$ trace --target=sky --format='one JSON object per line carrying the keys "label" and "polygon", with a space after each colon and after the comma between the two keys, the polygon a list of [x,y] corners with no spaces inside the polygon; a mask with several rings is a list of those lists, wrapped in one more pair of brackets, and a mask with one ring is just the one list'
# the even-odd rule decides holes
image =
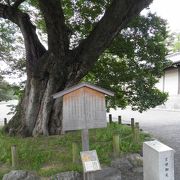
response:
{"label": "sky", "polygon": [[180,32],[180,0],[154,0],[152,4],[150,5],[150,9],[152,12],[156,12],[158,16],[160,16],[168,21],[169,27],[172,32],[177,31],[175,32]]}

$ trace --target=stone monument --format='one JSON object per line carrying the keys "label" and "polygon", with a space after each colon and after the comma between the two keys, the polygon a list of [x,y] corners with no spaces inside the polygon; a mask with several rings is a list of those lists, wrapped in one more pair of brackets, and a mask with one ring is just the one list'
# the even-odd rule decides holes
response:
{"label": "stone monument", "polygon": [[171,148],[156,140],[152,141],[144,142],[143,147],[143,164],[144,180],[174,180],[174,153],[175,151]]}

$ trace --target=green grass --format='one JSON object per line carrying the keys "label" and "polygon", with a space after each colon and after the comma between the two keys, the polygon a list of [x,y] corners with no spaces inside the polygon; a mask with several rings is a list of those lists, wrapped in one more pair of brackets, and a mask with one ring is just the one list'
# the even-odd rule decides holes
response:
{"label": "green grass", "polygon": [[[11,146],[15,144],[17,146],[18,154],[18,163],[19,161],[18,169],[36,171],[39,175],[44,176],[50,176],[56,173],[61,172],[67,171],[71,170],[82,171],[82,167],[80,162],[77,164],[72,163],[72,142],[74,141],[78,142],[80,152],[81,148],[81,136],[80,131],[74,132],[70,132],[64,135],[59,136],[41,137],[32,138],[10,137],[4,134],[0,130],[0,179],[3,175],[3,174],[11,170]],[[115,133],[120,135],[120,146],[121,154],[135,152],[140,152],[142,148],[142,143],[144,139],[149,137],[149,135],[140,133],[140,143],[134,143],[131,133],[131,128],[124,125],[119,125],[114,123],[103,129],[90,130],[90,149],[96,149],[101,164],[105,165],[109,164],[113,156],[112,137]]]}

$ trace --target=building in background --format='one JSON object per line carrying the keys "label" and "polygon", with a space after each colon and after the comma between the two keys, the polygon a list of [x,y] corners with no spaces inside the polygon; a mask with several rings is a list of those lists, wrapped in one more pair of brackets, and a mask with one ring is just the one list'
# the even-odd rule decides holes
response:
{"label": "building in background", "polygon": [[180,110],[180,52],[176,52],[178,53],[171,54],[167,56],[168,59],[172,61],[172,65],[169,67],[165,69],[164,74],[159,81],[159,83],[155,86],[163,92],[167,92],[169,95],[168,100],[164,105],[158,106],[158,108],[162,108],[172,110]]}

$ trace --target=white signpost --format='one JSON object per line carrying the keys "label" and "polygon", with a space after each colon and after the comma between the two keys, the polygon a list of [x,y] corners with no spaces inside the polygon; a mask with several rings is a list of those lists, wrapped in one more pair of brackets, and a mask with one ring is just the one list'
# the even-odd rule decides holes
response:
{"label": "white signpost", "polygon": [[[63,96],[63,112],[62,131],[82,130],[81,137],[82,135],[82,148],[83,152],[81,152],[81,156],[83,164],[84,170],[84,180],[93,180],[93,176],[92,171],[96,171],[101,169],[100,166],[96,151],[89,151],[89,134],[88,129],[99,128],[103,128],[107,126],[106,115],[105,99],[105,95],[114,96],[114,93],[105,89],[96,86],[88,83],[81,83],[77,85],[64,90],[53,95],[54,100],[55,99]],[[84,157],[88,157],[89,161],[85,161]]]}
{"label": "white signpost", "polygon": [[171,148],[156,140],[154,141],[150,141],[144,142],[143,147],[143,164],[144,180],[174,180],[174,153],[175,151]]}

